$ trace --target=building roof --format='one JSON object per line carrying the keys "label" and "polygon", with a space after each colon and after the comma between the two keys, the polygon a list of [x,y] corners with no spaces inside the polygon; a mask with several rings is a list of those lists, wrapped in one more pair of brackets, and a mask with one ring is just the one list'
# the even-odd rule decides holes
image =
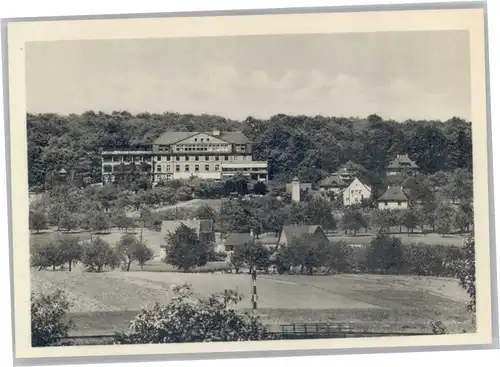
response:
{"label": "building roof", "polygon": [[282,235],[284,234],[289,242],[292,238],[298,238],[304,235],[310,235],[315,233],[318,228],[322,230],[322,227],[319,225],[290,225],[288,226],[283,226],[282,231]]}
{"label": "building roof", "polygon": [[246,144],[252,142],[240,131],[221,131],[218,135],[214,135],[214,132],[184,132],[168,131],[161,134],[152,144],[169,145],[184,140],[196,135],[201,134],[206,134],[233,144]]}
{"label": "building roof", "polygon": [[340,166],[337,172],[352,172],[356,170],[357,168],[357,164],[351,160],[349,160],[349,161]]}
{"label": "building roof", "polygon": [[348,183],[339,176],[337,174],[333,174],[320,181],[319,186],[322,187],[340,187],[340,188],[349,186],[348,185]]}
{"label": "building roof", "polygon": [[408,198],[401,187],[399,186],[390,186],[386,191],[378,200],[379,201],[408,201]]}
{"label": "building roof", "polygon": [[350,182],[349,186],[350,186],[357,181],[363,186],[367,189],[367,191],[371,192],[371,187],[365,184],[360,180],[356,177]]}
{"label": "building roof", "polygon": [[248,233],[243,233],[231,232],[227,234],[225,241],[225,245],[241,246],[247,243],[253,243],[254,239],[254,237]]}
{"label": "building roof", "polygon": [[398,154],[395,159],[390,162],[387,168],[389,169],[410,168],[418,168],[418,167],[415,162],[410,159],[407,154],[400,155]]}

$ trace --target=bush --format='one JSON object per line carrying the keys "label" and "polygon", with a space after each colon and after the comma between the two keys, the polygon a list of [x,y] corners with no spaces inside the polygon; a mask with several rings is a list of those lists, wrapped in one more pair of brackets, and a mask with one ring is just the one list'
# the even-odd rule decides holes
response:
{"label": "bush", "polygon": [[130,323],[130,333],[116,334],[116,344],[180,343],[185,342],[237,341],[264,340],[266,333],[266,329],[258,318],[245,314],[241,314],[231,307],[241,301],[242,297],[236,291],[228,290],[214,294],[206,300],[194,296],[190,286],[176,286],[173,290],[173,300],[166,305],[157,304],[152,308],[141,311]]}
{"label": "bush", "polygon": [[227,253],[223,251],[218,252],[214,251],[210,253],[209,260],[211,262],[218,262],[225,261],[227,257]]}
{"label": "bush", "polygon": [[58,290],[52,294],[35,297],[34,293],[31,296],[31,329],[32,347],[54,346],[60,343],[61,339],[68,336],[68,331],[73,327],[73,323],[67,320],[67,315],[70,305],[62,291]]}

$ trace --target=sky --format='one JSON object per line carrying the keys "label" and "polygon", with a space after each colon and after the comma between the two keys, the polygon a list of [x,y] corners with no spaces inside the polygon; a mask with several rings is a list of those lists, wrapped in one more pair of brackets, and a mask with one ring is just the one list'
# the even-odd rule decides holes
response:
{"label": "sky", "polygon": [[471,120],[469,38],[467,31],[428,31],[423,32],[387,32],[299,35],[207,37],[168,39],[55,41],[30,43],[26,45],[27,110],[32,113],[80,113],[90,110],[109,112],[116,110],[126,110],[132,113],[146,112],[155,113],[170,112],[219,115],[239,121],[247,117],[266,118],[279,113],[288,114],[363,117],[375,113],[386,119],[438,119],[445,120],[455,116]]}

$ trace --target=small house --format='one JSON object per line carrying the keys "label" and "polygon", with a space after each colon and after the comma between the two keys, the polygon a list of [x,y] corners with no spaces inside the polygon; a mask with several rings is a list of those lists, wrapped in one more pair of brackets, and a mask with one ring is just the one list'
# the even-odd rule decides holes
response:
{"label": "small house", "polygon": [[383,210],[390,209],[394,210],[395,209],[405,209],[409,207],[410,201],[408,197],[400,186],[389,186],[385,193],[377,200],[378,204],[378,209]]}
{"label": "small house", "polygon": [[335,194],[339,193],[343,190],[348,187],[349,184],[338,175],[337,174],[333,174],[319,182],[319,187],[320,191],[325,192],[331,192]]}
{"label": "small house", "polygon": [[409,158],[407,154],[398,154],[395,159],[391,161],[388,165],[386,170],[387,175],[391,176],[408,174],[412,175],[418,172],[418,167],[416,163]]}
{"label": "small house", "polygon": [[349,182],[353,179],[357,172],[357,166],[353,161],[349,161],[343,165],[339,168],[335,174],[335,175],[339,176],[342,180]]}
{"label": "small house", "polygon": [[243,233],[231,232],[227,234],[224,244],[225,249],[227,252],[234,251],[235,248],[238,247],[242,246],[246,244],[252,244],[255,240],[253,235],[249,233]]}
{"label": "small house", "polygon": [[282,247],[286,246],[293,241],[294,238],[299,238],[305,235],[309,235],[313,236],[319,240],[323,240],[328,241],[328,238],[320,225],[289,225],[287,226],[283,226],[278,242],[278,247]]}
{"label": "small house", "polygon": [[368,186],[362,183],[358,178],[354,178],[354,179],[349,185],[343,192],[343,203],[346,208],[352,205],[356,205],[361,204],[363,200],[369,200],[372,195],[371,187]]}

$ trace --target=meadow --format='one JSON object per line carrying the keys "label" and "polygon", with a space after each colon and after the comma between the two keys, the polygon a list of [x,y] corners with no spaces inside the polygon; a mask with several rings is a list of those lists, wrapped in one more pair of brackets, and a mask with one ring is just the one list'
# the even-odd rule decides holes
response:
{"label": "meadow", "polygon": [[[442,321],[451,332],[473,331],[472,320],[466,309],[467,295],[454,279],[427,277],[370,275],[366,274],[344,274],[335,276],[261,275],[257,279],[258,298],[258,313],[271,330],[278,330],[278,324],[308,322],[350,322],[379,330],[429,332],[429,321]],[[45,293],[60,288],[65,290],[72,305],[70,315],[76,326],[73,335],[107,334],[127,329],[129,321],[144,307],[153,306],[156,302],[167,303],[171,298],[171,287],[180,284],[191,284],[196,294],[205,297],[225,289],[235,289],[245,297],[239,307],[241,311],[250,311],[251,278],[247,273],[239,274],[160,272],[137,271],[125,272],[118,270],[96,274],[83,272],[80,266],[72,272],[58,271],[31,271],[32,290],[36,293]]]}

